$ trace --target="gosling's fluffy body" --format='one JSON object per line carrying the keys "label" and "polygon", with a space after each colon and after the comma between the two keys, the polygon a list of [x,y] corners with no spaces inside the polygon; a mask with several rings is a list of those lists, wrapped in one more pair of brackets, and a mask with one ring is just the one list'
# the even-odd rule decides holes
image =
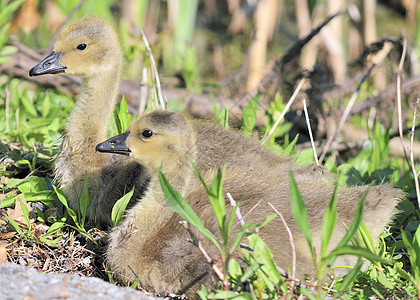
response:
{"label": "gosling's fluffy body", "polygon": [[[189,158],[194,160],[207,182],[211,182],[216,168],[227,165],[223,192],[229,192],[240,204],[241,211],[247,223],[259,223],[274,212],[266,203],[271,202],[283,215],[293,234],[297,253],[297,276],[312,272],[312,261],[305,239],[299,230],[290,211],[289,188],[289,169],[294,170],[297,183],[307,207],[315,248],[320,249],[321,224],[325,209],[334,189],[333,176],[314,166],[298,167],[290,160],[279,157],[249,138],[233,130],[227,130],[213,124],[187,118],[179,114],[165,111],[157,111],[142,117],[130,126],[126,144],[131,151],[131,156],[154,173],[149,186],[142,200],[129,210],[124,221],[113,229],[110,235],[110,243],[107,253],[107,260],[113,272],[123,278],[135,280],[137,275],[145,288],[159,293],[184,292],[191,297],[196,297],[195,290],[203,284],[209,285],[212,281],[210,267],[196,247],[187,242],[189,236],[179,224],[181,218],[169,209],[164,199],[159,181],[156,175],[159,167],[177,191],[183,195],[213,234],[219,235],[217,223],[206,195],[191,166]],[[375,240],[392,217],[397,200],[404,196],[402,192],[387,185],[371,187],[365,202],[364,222]],[[261,236],[273,252],[276,264],[284,269],[291,267],[292,255],[288,236],[281,222],[276,219],[260,230]],[[337,228],[331,240],[331,247],[335,246],[346,231],[341,223],[351,224],[357,204],[367,188],[366,186],[341,188],[337,205],[338,217]],[[215,259],[218,255],[216,249],[195,230],[196,235],[202,240],[205,248]],[[355,264],[354,257],[341,257],[335,265]],[[154,131],[152,138],[146,138],[141,134],[145,129]],[[247,214],[256,204],[257,206],[251,213]]]}
{"label": "gosling's fluffy body", "polygon": [[[106,227],[111,225],[111,211],[114,204],[126,191],[136,186],[136,199],[140,197],[150,177],[140,165],[130,158],[116,155],[108,156],[95,151],[95,145],[107,138],[108,122],[116,103],[120,80],[120,75],[123,62],[123,57],[117,33],[112,25],[101,19],[93,17],[88,17],[78,20],[65,27],[59,36],[55,44],[53,53],[61,53],[58,63],[68,75],[82,76],[83,80],[81,91],[74,108],[71,113],[55,163],[55,175],[60,187],[65,194],[70,205],[75,211],[79,207],[78,203],[82,190],[86,170],[88,178],[90,205],[87,210],[87,217],[90,225]],[[76,48],[83,43],[88,47],[83,50]],[[50,73],[46,70],[43,74]]]}

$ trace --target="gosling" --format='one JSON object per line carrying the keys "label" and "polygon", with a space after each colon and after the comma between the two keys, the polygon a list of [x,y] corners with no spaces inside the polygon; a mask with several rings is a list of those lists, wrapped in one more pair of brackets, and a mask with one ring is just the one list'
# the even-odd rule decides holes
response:
{"label": "gosling", "polygon": [[[159,293],[184,293],[193,298],[197,297],[195,292],[203,284],[209,287],[212,283],[210,267],[196,247],[187,242],[189,236],[179,224],[181,217],[170,210],[163,195],[157,173],[160,168],[171,184],[189,203],[208,229],[216,236],[220,236],[218,225],[202,186],[196,176],[189,160],[193,160],[209,184],[217,168],[227,165],[223,191],[231,193],[235,200],[240,200],[240,209],[247,223],[260,223],[274,211],[267,205],[269,201],[281,212],[292,232],[296,249],[296,265],[298,278],[312,271],[312,258],[305,239],[295,222],[290,208],[289,191],[289,170],[295,170],[295,177],[307,209],[315,249],[320,249],[322,220],[327,205],[331,198],[335,185],[332,175],[322,170],[316,170],[312,167],[298,167],[292,161],[279,157],[249,138],[236,131],[224,129],[217,125],[205,121],[190,119],[180,114],[167,111],[155,111],[140,118],[129,126],[127,132],[107,140],[96,147],[97,151],[128,155],[153,172],[150,184],[142,200],[129,210],[124,220],[112,230],[107,255],[107,261],[113,272],[121,278],[135,280],[138,276],[144,288]],[[371,187],[365,200],[363,221],[375,240],[392,218],[397,201],[403,197],[403,192],[387,184]],[[291,267],[292,253],[287,232],[281,222],[276,218],[258,232],[273,252],[276,264],[286,270]],[[337,207],[337,226],[331,239],[331,250],[345,234],[344,222],[347,226],[352,222],[356,206],[368,187],[342,187],[339,192]],[[195,230],[195,234],[202,240],[204,247],[214,259],[218,256],[215,247]],[[357,259],[353,257],[340,257],[334,265],[354,265]]]}
{"label": "gosling", "polygon": [[111,225],[111,213],[113,205],[123,194],[134,186],[136,187],[134,200],[140,198],[151,176],[142,166],[129,157],[114,155],[108,156],[95,152],[95,146],[107,138],[108,122],[115,106],[119,88],[120,76],[123,57],[118,36],[113,26],[104,20],[93,17],[87,17],[78,20],[66,26],[59,36],[54,46],[54,51],[30,70],[29,75],[33,76],[63,73],[83,77],[82,89],[75,106],[70,115],[59,151],[55,161],[55,176],[59,186],[66,196],[70,206],[77,211],[79,207],[78,200],[82,192],[86,170],[88,181],[90,204],[87,210],[88,225],[106,228]]}

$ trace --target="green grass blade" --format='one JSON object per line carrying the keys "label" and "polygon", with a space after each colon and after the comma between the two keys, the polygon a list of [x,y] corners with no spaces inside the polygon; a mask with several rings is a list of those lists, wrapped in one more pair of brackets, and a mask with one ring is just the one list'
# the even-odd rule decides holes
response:
{"label": "green grass blade", "polygon": [[116,226],[122,219],[126,208],[134,192],[135,187],[133,187],[130,192],[129,192],[120,198],[114,205],[112,210],[111,219],[114,226]]}
{"label": "green grass blade", "polygon": [[118,133],[119,134],[125,132],[127,127],[128,127],[130,120],[127,104],[124,95],[119,105],[115,108],[114,114],[114,118]]}
{"label": "green grass blade", "polygon": [[367,189],[367,190],[362,197],[358,204],[357,209],[356,207],[355,217],[350,227],[350,228],[340,242],[338,243],[337,248],[339,248],[348,244],[351,239],[353,238],[362,222],[363,216],[363,212],[364,202],[367,195],[369,191],[369,189]]}
{"label": "green grass blade", "polygon": [[24,0],[14,0],[16,1],[12,1],[7,5],[2,8],[0,14],[0,25],[2,25],[13,13],[15,11],[26,1]]}
{"label": "green grass blade", "polygon": [[87,170],[85,170],[84,184],[83,187],[82,193],[79,200],[79,207],[80,215],[79,222],[81,227],[84,228],[85,220],[87,209],[90,203],[88,187],[88,179]]}
{"label": "green grass blade", "polygon": [[217,241],[209,231],[205,227],[202,223],[200,219],[197,215],[193,210],[187,201],[176,191],[168,181],[161,171],[160,169],[158,175],[165,199],[171,210],[177,213],[185,220],[190,224],[195,227],[218,248],[219,252],[221,249]]}
{"label": "green grass blade", "polygon": [[291,209],[296,222],[298,226],[304,235],[306,239],[311,252],[314,263],[316,262],[316,258],[312,244],[312,234],[309,226],[307,212],[305,205],[295,180],[292,172],[289,173],[290,179],[290,193]]}
{"label": "green grass blade", "polygon": [[220,114],[220,118],[219,120],[222,127],[227,128],[229,127],[229,123],[228,121],[229,117],[228,116],[228,112],[226,108],[223,108]]}
{"label": "green grass blade", "polygon": [[257,110],[259,97],[259,93],[257,93],[249,102],[245,108],[244,107],[242,118],[242,132],[248,135],[252,133],[256,123],[257,114]]}
{"label": "green grass blade", "polygon": [[335,299],[343,293],[350,285],[356,278],[359,273],[361,268],[363,264],[363,261],[359,258],[359,259],[357,263],[352,269],[345,277],[339,287],[336,293],[334,294],[333,299]]}
{"label": "green grass blade", "polygon": [[7,218],[13,229],[14,230],[17,232],[20,232],[21,230],[17,222],[12,219],[4,213],[2,214]]}
{"label": "green grass blade", "polygon": [[19,199],[20,207],[22,211],[22,213],[24,217],[28,230],[31,230],[31,224],[29,218],[29,211],[28,207],[24,204],[22,200]]}
{"label": "green grass blade", "polygon": [[327,248],[333,233],[336,225],[337,217],[336,205],[337,201],[339,188],[339,184],[340,180],[337,180],[335,188],[330,202],[326,209],[323,220],[322,227],[321,238],[322,236],[321,253],[321,257],[325,256]]}
{"label": "green grass blade", "polygon": [[245,233],[244,231],[240,231],[236,236],[235,239],[231,245],[229,250],[229,254],[232,254],[239,246],[245,235]]}
{"label": "green grass blade", "polygon": [[403,229],[401,231],[402,239],[405,246],[409,255],[409,259],[411,264],[411,270],[413,274],[415,282],[420,286],[420,244],[419,246],[420,238],[420,227],[418,227],[413,237],[413,241],[411,243],[408,239],[406,234]]}
{"label": "green grass blade", "polygon": [[63,192],[55,186],[53,184],[53,188],[59,200],[65,207],[67,212],[74,222],[76,224],[78,224],[77,217],[77,216],[73,209],[70,208],[67,201],[65,196]]}
{"label": "green grass blade", "polygon": [[62,219],[62,220],[54,222],[47,231],[46,233],[39,237],[39,241],[41,242],[45,242],[47,238],[48,237],[55,234],[64,226],[65,222],[65,218]]}
{"label": "green grass blade", "polygon": [[372,262],[379,262],[386,265],[391,265],[395,262],[393,261],[385,258],[377,255],[378,254],[373,253],[367,249],[359,247],[351,246],[340,246],[342,247],[338,247],[332,251],[326,259],[328,260],[331,257],[335,257],[341,255],[353,255],[366,258],[367,259]]}
{"label": "green grass blade", "polygon": [[362,222],[357,232],[362,245],[366,248],[372,252],[375,252],[375,246],[372,238],[366,227],[363,222]]}

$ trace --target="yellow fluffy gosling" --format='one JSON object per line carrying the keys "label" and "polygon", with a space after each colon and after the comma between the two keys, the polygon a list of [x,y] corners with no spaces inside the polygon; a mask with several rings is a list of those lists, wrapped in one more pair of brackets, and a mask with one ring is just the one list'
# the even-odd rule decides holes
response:
{"label": "yellow fluffy gosling", "polygon": [[[289,169],[294,170],[296,180],[307,208],[315,249],[320,250],[322,220],[327,204],[330,200],[335,186],[332,175],[311,166],[298,167],[291,161],[279,157],[254,141],[233,130],[226,130],[215,124],[187,118],[180,114],[167,111],[155,111],[140,118],[132,123],[126,133],[112,138],[98,145],[98,151],[129,155],[152,171],[154,175],[142,200],[129,210],[124,221],[113,229],[110,235],[110,243],[107,253],[107,260],[113,272],[122,278],[134,280],[138,277],[145,288],[160,293],[186,293],[191,297],[196,297],[195,290],[202,284],[209,286],[212,282],[210,268],[197,248],[188,242],[189,236],[179,224],[181,218],[170,210],[164,199],[159,181],[156,175],[160,167],[170,182],[188,201],[209,230],[218,237],[218,226],[207,197],[192,168],[188,158],[193,159],[207,181],[211,180],[216,169],[226,164],[227,168],[223,191],[231,193],[234,199],[240,201],[240,209],[247,223],[261,223],[267,215],[274,214],[267,202],[272,203],[283,215],[293,234],[297,253],[297,274],[299,278],[312,271],[312,260],[304,237],[300,232],[291,213],[289,195]],[[396,203],[404,195],[401,191],[386,184],[371,187],[365,201],[364,223],[375,240],[392,217]],[[292,253],[288,236],[281,222],[277,218],[258,232],[272,250],[277,265],[286,270],[292,266]],[[340,188],[337,206],[337,227],[331,240],[331,247],[336,245],[345,232],[343,223],[349,225],[352,221],[356,207],[367,186]],[[195,231],[202,241],[205,248],[215,259],[218,255],[215,248]],[[335,265],[353,265],[357,259],[353,257],[339,257]],[[248,213],[256,205],[255,209]]]}
{"label": "yellow fluffy gosling", "polygon": [[108,156],[95,152],[95,145],[107,138],[108,121],[113,111],[119,89],[120,76],[122,64],[122,53],[118,36],[114,28],[106,21],[93,17],[88,17],[78,20],[66,26],[59,36],[55,44],[53,52],[29,71],[30,76],[61,73],[83,77],[82,88],[76,104],[70,115],[59,153],[56,158],[55,167],[55,173],[60,187],[66,195],[70,205],[74,209],[79,209],[78,200],[81,194],[86,170],[88,178],[90,203],[87,214],[90,225],[101,225],[105,227],[111,225],[111,211],[114,204],[126,191],[136,186],[136,198],[139,198],[150,177],[142,167],[132,159],[118,155]]}

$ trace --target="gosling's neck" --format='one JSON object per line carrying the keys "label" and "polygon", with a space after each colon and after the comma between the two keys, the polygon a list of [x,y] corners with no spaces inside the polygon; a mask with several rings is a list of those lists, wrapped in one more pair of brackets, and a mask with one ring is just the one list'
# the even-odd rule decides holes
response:
{"label": "gosling's neck", "polygon": [[[190,159],[195,162],[197,157],[197,151],[195,143],[191,143],[194,145],[184,152],[182,150],[180,154],[173,157],[168,156],[168,159],[163,161],[162,164],[161,170],[163,174],[172,186],[180,195],[185,196],[189,188],[191,180],[196,176],[195,172],[192,166]],[[158,170],[156,170],[156,180],[159,181],[157,177]],[[160,192],[161,190],[159,187],[158,189]]]}
{"label": "gosling's neck", "polygon": [[75,106],[68,120],[67,129],[67,137],[75,142],[90,143],[96,144],[106,139],[109,119],[113,112],[119,89],[121,66],[117,66],[106,72],[99,73],[94,76],[84,78],[80,94]]}

